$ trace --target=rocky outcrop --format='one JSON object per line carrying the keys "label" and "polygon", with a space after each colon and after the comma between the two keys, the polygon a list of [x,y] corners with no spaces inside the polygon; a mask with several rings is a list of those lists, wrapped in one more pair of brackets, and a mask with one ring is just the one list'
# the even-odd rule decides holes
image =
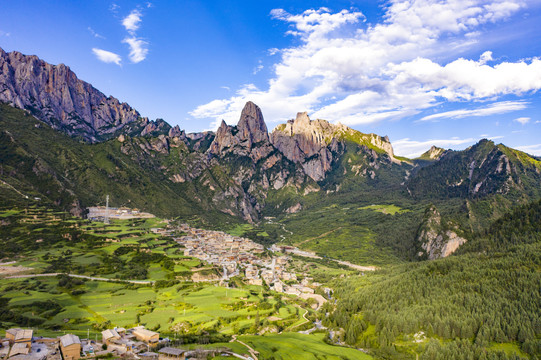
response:
{"label": "rocky outcrop", "polygon": [[446,152],[446,150],[442,148],[437,147],[433,145],[431,148],[420,156],[419,159],[426,160],[439,160]]}
{"label": "rocky outcrop", "polygon": [[271,143],[292,162],[300,164],[307,175],[316,181],[320,181],[324,179],[326,174],[332,167],[332,163],[337,157],[343,153],[344,147],[333,135],[336,130],[335,126],[324,120],[310,120],[306,112],[302,112],[297,114],[296,120],[290,120],[285,124],[279,126],[271,133]]}
{"label": "rocky outcrop", "polygon": [[250,157],[255,162],[266,157],[275,149],[269,141],[268,131],[260,108],[252,102],[247,102],[242,112],[237,126],[228,126],[223,120],[217,131],[214,140],[210,146],[209,153],[216,156],[221,157],[231,154]]}
{"label": "rocky outcrop", "polygon": [[[94,142],[111,137],[120,131],[124,126],[142,121],[138,112],[125,103],[121,103],[118,99],[106,96],[91,85],[78,79],[76,75],[65,64],[53,65],[49,64],[35,56],[29,56],[16,52],[7,53],[0,48],[0,101],[8,103],[15,107],[29,110],[34,116],[55,128],[72,136],[82,137],[85,141]],[[147,119],[145,124],[141,124],[142,127],[155,126]],[[151,131],[150,127],[147,132]]]}
{"label": "rocky outcrop", "polygon": [[433,205],[426,209],[423,221],[419,228],[416,241],[420,245],[420,249],[418,256],[422,258],[425,257],[432,260],[449,256],[459,248],[463,244],[468,240],[456,234],[459,230],[458,226],[450,222],[444,222],[439,212]]}
{"label": "rocky outcrop", "polygon": [[[307,175],[317,182],[323,180],[332,168],[334,162],[342,156],[346,149],[347,141],[361,147],[360,151],[367,154],[377,162],[381,161],[401,164],[399,160],[395,159],[393,149],[388,137],[382,137],[375,134],[365,134],[341,124],[332,124],[325,120],[310,120],[306,112],[298,113],[295,120],[290,120],[285,124],[277,126],[271,134],[271,143],[285,155],[290,160],[301,165]],[[380,159],[378,153],[384,155],[387,160]],[[378,168],[378,164],[369,165]],[[366,169],[362,174],[367,174]]]}

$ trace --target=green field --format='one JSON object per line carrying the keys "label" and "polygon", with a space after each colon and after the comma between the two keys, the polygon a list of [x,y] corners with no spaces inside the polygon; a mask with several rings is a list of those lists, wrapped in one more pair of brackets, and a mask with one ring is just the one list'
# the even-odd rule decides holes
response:
{"label": "green field", "polygon": [[[369,360],[374,358],[356,349],[329,345],[323,341],[324,334],[319,334],[307,335],[295,333],[283,333],[281,334],[271,334],[260,336],[247,335],[238,337],[238,339],[250,346],[259,353],[259,359],[291,360],[318,360],[322,359],[329,360],[355,359],[362,360]],[[237,353],[249,355],[247,348],[238,342],[212,344],[204,347],[213,348],[226,347]]]}
{"label": "green field", "polygon": [[368,209],[385,214],[387,214],[394,215],[398,213],[402,213],[410,211],[410,210],[401,209],[400,207],[390,204],[392,205],[371,205],[359,208],[359,210],[363,210]]}
{"label": "green field", "polygon": [[220,334],[253,334],[263,330],[282,331],[296,328],[305,321],[302,315],[313,312],[299,307],[310,307],[303,299],[270,292],[262,287],[245,285],[238,279],[233,282],[234,289],[211,283],[194,283],[190,281],[191,274],[199,268],[206,272],[216,272],[210,265],[183,255],[183,248],[170,238],[155,234],[149,229],[166,225],[159,219],[114,220],[109,225],[72,218],[61,212],[53,212],[38,208],[24,210],[4,210],[0,214],[9,222],[0,230],[9,244],[4,251],[16,250],[16,264],[31,268],[24,273],[67,273],[121,280],[153,280],[154,284],[139,285],[122,282],[103,282],[69,277],[65,275],[27,278],[0,279],[0,313],[8,314],[0,318],[0,328],[19,326],[39,328],[40,334],[55,334],[59,331],[68,331],[82,334],[89,329],[94,335],[103,329],[115,326],[128,328],[139,325],[173,336],[197,336],[203,333]]}

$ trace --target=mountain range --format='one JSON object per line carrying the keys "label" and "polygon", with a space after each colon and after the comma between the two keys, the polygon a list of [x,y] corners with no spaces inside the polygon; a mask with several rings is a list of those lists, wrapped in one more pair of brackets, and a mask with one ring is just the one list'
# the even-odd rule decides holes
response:
{"label": "mountain range", "polygon": [[[286,226],[310,233],[310,221],[318,221],[317,232],[343,231],[345,226],[358,226],[349,232],[351,249],[363,248],[368,238],[374,239],[376,248],[387,251],[397,258],[438,257],[449,255],[475,233],[517,205],[539,198],[541,194],[541,160],[525,153],[485,139],[461,152],[433,147],[416,160],[395,156],[389,137],[362,133],[346,126],[319,119],[313,120],[303,111],[269,133],[260,107],[250,101],[246,104],[235,127],[222,122],[216,132],[188,133],[160,119],[150,121],[127,104],[104,94],[80,79],[66,65],[51,65],[36,57],[0,50],[0,158],[0,206],[24,206],[37,201],[83,216],[85,208],[102,202],[106,194],[110,194],[112,203],[137,207],[161,216],[189,218],[196,217],[211,227],[247,222],[262,230],[251,235],[264,241],[258,233],[273,231],[274,241],[284,236]],[[405,211],[366,222],[358,219],[372,205],[393,205]],[[331,216],[315,217],[333,205],[345,209],[342,218]],[[321,252],[328,251],[319,243],[308,241],[302,246]],[[356,249],[348,256],[351,261],[361,261]],[[280,221],[283,228],[271,227]],[[351,209],[365,209],[360,214]]]}

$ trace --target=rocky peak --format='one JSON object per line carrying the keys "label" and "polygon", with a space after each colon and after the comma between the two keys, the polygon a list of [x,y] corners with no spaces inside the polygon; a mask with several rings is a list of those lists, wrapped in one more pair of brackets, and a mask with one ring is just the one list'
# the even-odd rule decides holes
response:
{"label": "rocky peak", "polygon": [[80,137],[89,142],[95,142],[112,137],[127,125],[140,122],[140,115],[136,110],[112,97],[108,97],[87,83],[78,79],[76,75],[66,66],[62,64],[56,65],[49,64],[33,55],[24,55],[18,52],[12,52],[8,53],[0,49],[0,100],[18,108],[30,110],[38,119],[69,135]]}
{"label": "rocky peak", "polygon": [[285,157],[292,161],[301,165],[306,174],[316,181],[320,181],[324,179],[327,172],[331,169],[331,165],[334,159],[333,152],[339,151],[341,147],[338,141],[334,140],[334,135],[337,125],[333,125],[324,120],[319,120],[312,121],[306,112],[299,112],[295,120],[291,120],[275,128],[270,137],[272,144],[283,153]]}
{"label": "rocky peak", "polygon": [[310,126],[311,121],[307,113],[308,112],[298,112],[296,118],[292,123],[298,127],[300,127],[301,128]]}
{"label": "rocky peak", "polygon": [[446,151],[445,149],[437,147],[433,145],[431,148],[420,156],[419,159],[426,160],[438,160],[443,156]]}
{"label": "rocky peak", "polygon": [[245,106],[242,111],[237,127],[241,139],[247,139],[251,144],[268,141],[268,132],[261,110],[257,105],[250,101],[245,104]]}
{"label": "rocky peak", "polygon": [[260,108],[252,102],[247,102],[242,112],[238,123],[236,127],[228,126],[223,120],[209,149],[209,153],[221,157],[229,153],[232,153],[241,156],[246,156],[251,157],[254,163],[270,154],[274,149],[270,143],[266,125]]}
{"label": "rocky peak", "polygon": [[170,129],[168,133],[168,136],[172,138],[177,137],[183,139],[186,137],[185,131],[180,129],[181,128],[177,125],[176,125]]}

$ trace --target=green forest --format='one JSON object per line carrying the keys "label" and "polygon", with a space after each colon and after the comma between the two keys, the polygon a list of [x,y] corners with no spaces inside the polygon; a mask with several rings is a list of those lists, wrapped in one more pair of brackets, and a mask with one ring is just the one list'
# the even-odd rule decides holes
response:
{"label": "green forest", "polygon": [[325,320],[329,327],[345,329],[344,341],[349,344],[373,349],[376,355],[387,358],[454,359],[508,359],[527,358],[538,359],[541,355],[541,315],[539,309],[541,299],[541,201],[519,208],[498,220],[488,229],[478,234],[458,254],[444,259],[389,266],[374,273],[335,282],[335,295],[339,300],[336,308]]}

